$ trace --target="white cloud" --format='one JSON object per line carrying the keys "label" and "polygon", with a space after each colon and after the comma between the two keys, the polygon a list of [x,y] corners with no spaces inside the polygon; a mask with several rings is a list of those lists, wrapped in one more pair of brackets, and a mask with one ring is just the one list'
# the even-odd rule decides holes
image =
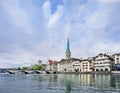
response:
{"label": "white cloud", "polygon": [[[43,64],[47,62],[47,58],[55,60],[60,60],[61,58],[65,58],[65,54],[66,48],[67,37],[70,36],[70,43],[72,55],[72,57],[76,57],[80,58],[83,57],[96,56],[98,53],[103,52],[110,53],[119,52],[120,50],[119,41],[115,41],[119,39],[119,29],[120,31],[119,23],[120,17],[117,17],[120,15],[119,12],[119,5],[118,0],[112,4],[111,1],[100,0],[94,1],[96,0],[91,0],[81,4],[80,0],[76,0],[76,2],[72,1],[64,1],[64,5],[56,5],[57,7],[56,11],[53,14],[51,13],[52,9],[52,5],[49,0],[46,1],[40,6],[35,3],[31,3],[31,4],[27,1],[26,0],[22,8],[22,3],[20,3],[15,0],[12,1],[1,1],[0,4],[3,8],[7,14],[5,16],[8,20],[12,26],[10,30],[15,31],[23,31],[20,35],[15,33],[11,33],[7,35],[5,33],[7,33],[6,29],[3,29],[4,33],[3,34],[2,29],[0,29],[1,30],[0,35],[0,40],[1,44],[5,47],[0,48],[0,67],[15,66],[19,66],[35,64],[36,64],[38,59],[43,60]],[[26,35],[22,33],[32,34],[30,35]],[[33,7],[33,6],[39,6],[34,8]],[[14,27],[18,27],[15,30]],[[13,41],[9,43],[8,42],[8,41]],[[18,28],[22,28],[23,29],[18,29]],[[31,8],[32,10],[28,9]]]}
{"label": "white cloud", "polygon": [[25,66],[30,66],[32,64],[37,64],[37,62],[40,58],[40,57],[35,55],[35,52],[31,53],[31,52],[26,50],[23,48],[19,46],[16,46],[16,48],[13,53],[8,54],[10,53],[0,53],[1,58],[2,58],[0,63],[3,65],[0,65],[0,67],[6,66],[7,67],[11,67],[9,66],[13,67],[23,66],[27,65]]}
{"label": "white cloud", "polygon": [[51,15],[47,24],[48,29],[49,28],[54,27],[62,16],[63,14],[63,6],[58,6],[58,8],[56,12],[54,12],[56,13]]}
{"label": "white cloud", "polygon": [[53,14],[51,13],[52,9],[51,11],[51,6],[50,1],[46,1],[43,5],[42,9],[43,7],[43,13],[46,20],[46,26],[48,29],[55,26],[61,17],[62,17],[63,13],[63,6],[62,5],[58,5],[57,7],[57,11]]}
{"label": "white cloud", "polygon": [[[85,9],[83,13],[84,13],[84,17],[81,16],[80,16],[76,19],[76,17],[72,19],[68,19],[69,20],[71,20],[67,23],[70,23],[71,21],[72,20],[77,20],[72,26],[71,24],[72,33],[71,31],[73,37],[71,38],[75,38],[74,42],[72,44],[73,49],[73,53],[72,53],[74,57],[76,56],[80,58],[81,57],[85,57],[92,56],[96,54],[96,55],[101,52],[112,53],[116,50],[118,49],[118,51],[115,52],[119,52],[119,48],[118,47],[118,44],[115,42],[111,44],[112,41],[108,38],[107,39],[107,35],[113,32],[107,31],[106,27],[107,29],[110,25],[114,19],[111,19],[112,18],[114,14],[113,12],[117,10],[115,9],[117,1],[114,5],[108,3],[104,4],[103,2],[96,2],[95,5],[97,4],[97,7],[90,9],[90,7],[85,4],[84,9]],[[85,18],[84,19],[83,23],[78,22],[83,18]],[[76,15],[76,14],[71,12],[72,16]],[[86,3],[89,4],[93,4],[90,2]],[[69,25],[66,25],[66,29],[67,27]],[[110,24],[109,21],[110,23],[110,19],[111,21],[111,22]],[[120,29],[120,28],[116,28],[119,29]],[[79,9],[78,11],[80,11]],[[94,7],[94,4],[93,5]],[[74,6],[73,7],[74,9]]]}
{"label": "white cloud", "polygon": [[25,32],[23,33],[31,34],[32,33],[31,29],[32,31],[33,27],[31,27],[30,20],[30,15],[28,15],[27,11],[23,10],[20,5],[18,0],[14,1],[16,0],[8,1],[10,0],[2,0],[0,4],[1,4],[2,8],[3,7],[7,14],[8,18],[7,20],[11,23],[10,24],[16,27],[18,28],[16,29],[21,29],[21,31]]}
{"label": "white cloud", "polygon": [[42,7],[42,10],[44,11],[42,11],[44,15],[44,18],[47,20],[49,20],[51,13],[51,6],[50,1],[46,1],[46,3],[45,1]]}

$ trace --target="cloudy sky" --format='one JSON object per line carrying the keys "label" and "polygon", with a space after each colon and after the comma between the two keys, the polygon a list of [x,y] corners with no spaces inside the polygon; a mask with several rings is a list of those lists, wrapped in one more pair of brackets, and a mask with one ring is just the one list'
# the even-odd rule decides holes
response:
{"label": "cloudy sky", "polygon": [[72,57],[81,58],[85,58],[94,56],[98,54],[99,53],[120,53],[120,0],[0,0],[0,68],[5,67],[18,67],[26,65],[28,66],[32,64],[36,64],[39,59],[43,61],[43,63],[46,63],[48,58],[50,59],[57,60],[59,61],[60,59],[65,58],[66,44],[68,35],[70,38],[70,46],[72,54]]}

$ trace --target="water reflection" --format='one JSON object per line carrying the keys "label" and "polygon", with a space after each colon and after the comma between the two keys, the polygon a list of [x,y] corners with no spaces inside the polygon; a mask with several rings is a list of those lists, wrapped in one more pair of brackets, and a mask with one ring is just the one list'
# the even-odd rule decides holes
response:
{"label": "water reflection", "polygon": [[[63,90],[65,91],[66,89],[66,92],[63,93],[70,93],[72,91],[78,91],[78,90],[80,91],[85,89],[88,88],[92,90],[94,90],[91,93],[95,91],[118,91],[116,92],[120,91],[119,88],[120,90],[120,75],[103,74],[76,74],[78,75],[74,74],[51,74],[42,76],[41,75],[42,79],[40,78],[38,78],[38,81],[40,81],[44,79],[45,82],[46,80],[47,84],[47,88],[50,89],[55,89],[59,91],[59,90]],[[89,93],[90,93],[90,91],[88,91]]]}
{"label": "water reflection", "polygon": [[111,87],[120,88],[120,75],[115,74],[110,76],[112,77],[109,79],[111,79],[110,82],[111,80],[110,85]]}
{"label": "water reflection", "polygon": [[22,75],[15,75],[4,74],[0,75],[0,93],[120,93],[120,74],[40,74]]}
{"label": "water reflection", "polygon": [[66,81],[66,92],[64,93],[71,93],[72,87],[71,86],[71,82],[70,81]]}

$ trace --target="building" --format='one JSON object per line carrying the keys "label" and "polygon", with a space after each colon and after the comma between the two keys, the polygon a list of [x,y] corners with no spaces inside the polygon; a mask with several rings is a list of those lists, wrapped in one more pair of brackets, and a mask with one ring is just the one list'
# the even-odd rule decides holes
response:
{"label": "building", "polygon": [[81,60],[76,58],[70,58],[69,60],[67,59],[61,59],[59,63],[58,64],[58,71],[61,72],[80,72],[80,64]]}
{"label": "building", "polygon": [[116,71],[120,70],[120,54],[117,54],[111,55],[99,53],[98,55],[94,57],[90,57],[86,59],[84,59],[72,58],[71,55],[70,46],[69,39],[68,37],[67,41],[66,54],[66,58],[60,60],[59,62],[57,61],[48,60],[47,67],[46,65],[46,70],[56,71],[61,72],[94,72],[92,71],[101,72],[105,72],[109,71],[107,72],[114,70],[118,70]]}
{"label": "building", "polygon": [[97,71],[102,71],[100,72],[105,71],[110,71],[114,69],[114,60],[111,56],[104,54],[101,53],[97,55],[94,59],[94,70]]}
{"label": "building", "polygon": [[80,66],[80,71],[83,72],[92,72],[93,70],[93,62],[91,60],[85,59],[81,61]]}
{"label": "building", "polygon": [[66,55],[66,59],[61,59],[58,64],[58,71],[61,72],[79,72],[80,70],[80,62],[81,60],[77,58],[71,58],[71,51],[70,50],[69,37],[67,41]]}
{"label": "building", "polygon": [[46,66],[48,66],[46,64],[42,64],[43,70],[46,70]]}
{"label": "building", "polygon": [[42,66],[42,60],[38,60],[38,65],[41,66]]}
{"label": "building", "polygon": [[118,54],[113,54],[114,61],[115,65],[115,70],[120,71],[120,53],[116,53]]}
{"label": "building", "polygon": [[81,70],[80,66],[81,68],[81,60],[76,58],[72,58],[73,60],[73,70],[71,71],[76,72],[80,72]]}
{"label": "building", "polygon": [[58,71],[58,61],[48,60],[46,67],[46,70],[51,71]]}

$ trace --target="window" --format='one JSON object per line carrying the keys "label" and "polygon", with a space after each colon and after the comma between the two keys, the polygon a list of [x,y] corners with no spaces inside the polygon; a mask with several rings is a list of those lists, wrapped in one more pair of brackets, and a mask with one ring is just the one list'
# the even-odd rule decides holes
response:
{"label": "window", "polygon": [[96,71],[99,71],[99,69],[96,69]]}
{"label": "window", "polygon": [[106,69],[105,67],[105,71],[108,71],[107,67]]}
{"label": "window", "polygon": [[116,60],[119,60],[119,58],[116,58]]}
{"label": "window", "polygon": [[100,57],[102,57],[102,54],[100,54]]}
{"label": "window", "polygon": [[103,71],[103,69],[100,69],[100,71]]}

